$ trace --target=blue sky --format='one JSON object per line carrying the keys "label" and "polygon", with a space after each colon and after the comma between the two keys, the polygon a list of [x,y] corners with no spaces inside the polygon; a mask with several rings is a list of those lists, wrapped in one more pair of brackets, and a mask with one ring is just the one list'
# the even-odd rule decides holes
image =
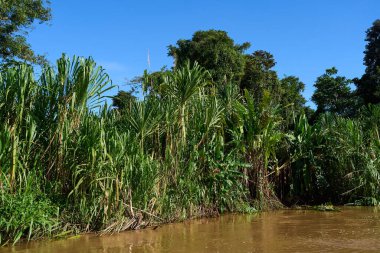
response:
{"label": "blue sky", "polygon": [[142,74],[148,67],[147,58],[148,50],[150,53],[151,71],[158,70],[164,65],[171,66],[173,61],[167,54],[167,45],[175,44],[178,39],[189,39],[196,30],[218,29],[227,31],[236,43],[251,42],[252,46],[248,53],[259,49],[271,52],[277,61],[276,69],[280,77],[292,75],[298,76],[306,85],[304,95],[308,99],[312,96],[313,84],[317,76],[323,74],[325,69],[334,66],[338,69],[340,74],[350,78],[361,76],[364,70],[363,57],[365,32],[371,25],[374,20],[380,18],[380,0],[320,0],[316,1],[296,0],[267,0],[263,1],[223,0],[186,1],[180,0],[143,1],[113,0],[104,1],[96,0],[67,0],[63,1],[51,0],[52,4],[53,18],[50,25],[36,25],[34,30],[29,34],[29,41],[36,52],[47,55],[48,59],[53,63],[63,52],[69,55],[91,56],[106,69],[115,84],[119,85],[121,89],[126,89],[127,80]]}

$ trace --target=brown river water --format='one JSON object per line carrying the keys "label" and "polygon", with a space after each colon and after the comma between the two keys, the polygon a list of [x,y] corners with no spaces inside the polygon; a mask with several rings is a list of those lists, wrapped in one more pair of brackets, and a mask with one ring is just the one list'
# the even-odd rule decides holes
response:
{"label": "brown river water", "polygon": [[164,225],[154,230],[150,229],[135,231],[130,231],[112,235],[101,236],[91,235],[83,235],[77,238],[54,241],[39,241],[10,247],[0,248],[0,253],[9,252],[32,253],[96,253],[161,252],[174,253],[187,252],[191,253],[206,252],[230,252],[234,253],[241,252],[357,252],[380,252],[380,209],[361,207],[342,207],[340,212],[328,212],[297,210],[286,210],[267,212],[254,215],[226,215],[216,218],[202,219],[173,224]]}

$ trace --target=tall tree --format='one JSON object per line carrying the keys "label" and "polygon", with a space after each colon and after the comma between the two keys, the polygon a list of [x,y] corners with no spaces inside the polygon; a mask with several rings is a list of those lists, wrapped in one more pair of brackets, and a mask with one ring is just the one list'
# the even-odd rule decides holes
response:
{"label": "tall tree", "polygon": [[51,10],[49,7],[50,4],[48,0],[0,0],[0,63],[8,62],[19,59],[34,63],[42,63],[44,60],[44,56],[36,55],[26,40],[26,36],[34,23],[36,22],[43,23],[49,21],[51,18]]}
{"label": "tall tree", "polygon": [[122,111],[131,107],[131,103],[132,103],[136,101],[136,97],[133,94],[134,90],[130,90],[132,91],[119,91],[118,94],[112,97],[112,105],[117,109],[120,111]]}
{"label": "tall tree", "polygon": [[142,85],[142,88],[143,92],[147,93],[159,95],[162,96],[165,91],[165,85],[161,85],[165,82],[165,78],[172,73],[171,71],[166,68],[166,66],[164,66],[158,71],[156,71],[152,73],[148,73],[148,71],[145,71],[143,76],[135,79],[134,82]]}
{"label": "tall tree", "polygon": [[376,20],[373,24],[372,27],[367,30],[366,35],[366,42],[367,42],[364,59],[364,63],[366,67],[365,73],[360,79],[356,79],[355,83],[357,87],[357,93],[362,99],[365,104],[371,103],[374,104],[380,103],[380,20]]}
{"label": "tall tree", "polygon": [[273,55],[268,52],[261,50],[259,50],[249,55],[245,55],[246,62],[243,77],[240,84],[240,88],[249,90],[252,94],[257,102],[262,98],[264,91],[271,93],[271,98],[276,100],[279,99],[274,97],[278,95],[279,81],[276,73],[273,69],[276,63]]}
{"label": "tall tree", "polygon": [[280,99],[280,103],[282,106],[282,115],[285,121],[288,125],[292,124],[293,118],[297,117],[302,114],[305,110],[305,106],[306,100],[301,93],[304,91],[305,85],[304,83],[300,81],[298,77],[293,76],[289,76],[280,80],[280,89],[281,87],[280,95],[281,95]]}
{"label": "tall tree", "polygon": [[348,115],[352,114],[353,99],[351,90],[349,86],[352,81],[342,76],[337,76],[338,70],[334,67],[327,70],[322,76],[318,77],[314,85],[316,89],[312,97],[312,101],[316,103],[317,107],[317,113],[321,113],[328,112],[336,113],[342,115]]}
{"label": "tall tree", "polygon": [[198,62],[201,66],[210,71],[213,78],[217,83],[223,82],[227,80],[241,81],[240,80],[244,72],[244,65],[245,61],[243,53],[251,45],[247,42],[240,45],[235,43],[233,39],[228,36],[227,32],[218,30],[209,30],[207,31],[199,31],[195,32],[190,40],[178,40],[176,46],[170,45],[168,54],[174,58],[176,67],[184,66],[188,59],[191,63]]}

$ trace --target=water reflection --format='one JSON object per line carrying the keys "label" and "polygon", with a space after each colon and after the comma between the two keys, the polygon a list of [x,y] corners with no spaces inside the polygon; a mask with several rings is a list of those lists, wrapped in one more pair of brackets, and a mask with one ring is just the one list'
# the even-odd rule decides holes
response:
{"label": "water reflection", "polygon": [[196,220],[183,223],[166,225],[154,230],[149,229],[140,231],[132,231],[114,235],[109,235],[100,237],[92,235],[85,235],[78,238],[51,242],[37,242],[0,249],[0,253],[7,252],[38,253],[66,253],[87,252],[91,253],[160,252],[274,252],[380,252],[380,214],[376,208],[346,207],[339,212],[298,211],[290,210],[262,213],[258,215],[228,215],[217,218]]}

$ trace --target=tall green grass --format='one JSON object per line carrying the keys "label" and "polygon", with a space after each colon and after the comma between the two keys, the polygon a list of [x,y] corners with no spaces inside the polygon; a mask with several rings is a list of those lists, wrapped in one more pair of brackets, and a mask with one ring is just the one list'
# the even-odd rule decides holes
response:
{"label": "tall green grass", "polygon": [[[22,64],[6,70],[0,77],[1,92],[0,97],[0,120],[4,123],[0,132],[1,194],[6,218],[0,224],[1,242],[14,241],[24,237],[30,238],[34,235],[47,235],[55,231],[59,221],[60,228],[73,231],[118,230],[147,226],[149,222],[164,221],[214,214],[226,210],[236,210],[244,205],[245,191],[240,182],[244,176],[240,170],[241,162],[236,147],[227,147],[224,137],[224,109],[216,96],[209,95],[204,87],[209,83],[208,72],[197,66],[181,69],[169,74],[162,85],[167,87],[162,97],[147,96],[141,101],[134,101],[123,111],[113,110],[102,104],[105,92],[113,87],[109,78],[91,59],[76,58],[70,59],[64,56],[57,63],[57,69],[46,67],[37,81],[31,67]],[[18,219],[22,226],[13,221],[26,204],[31,212],[25,211],[25,215],[30,215],[34,225],[27,226],[29,220]],[[41,210],[42,216],[32,213],[34,209]]]}
{"label": "tall green grass", "polygon": [[234,84],[215,85],[206,70],[196,64],[166,72],[140,100],[131,99],[122,109],[109,108],[104,102],[106,94],[113,86],[107,74],[91,59],[63,56],[54,67],[45,67],[37,79],[32,67],[23,64],[4,70],[0,75],[0,217],[0,243],[16,242],[22,238],[30,239],[83,231],[100,231],[109,232],[141,228],[156,223],[217,214],[223,212],[247,211],[281,207],[281,203],[322,203],[328,201],[339,203],[353,202],[364,204],[377,204],[379,200],[379,158],[380,146],[378,117],[380,111],[377,106],[363,111],[359,119],[348,119],[332,115],[324,115],[311,126],[304,115],[294,121],[294,128],[289,129],[282,118],[281,108],[271,100],[271,94],[266,91],[259,105],[248,91],[242,91]]}
{"label": "tall green grass", "polygon": [[303,203],[318,203],[329,202],[343,204],[348,202],[369,205],[375,205],[379,203],[380,170],[379,157],[380,153],[378,132],[379,128],[368,116],[350,119],[325,113],[314,125],[310,125],[304,116],[298,119],[290,145],[290,156],[292,162],[289,171],[288,197],[294,201],[299,201]]}

